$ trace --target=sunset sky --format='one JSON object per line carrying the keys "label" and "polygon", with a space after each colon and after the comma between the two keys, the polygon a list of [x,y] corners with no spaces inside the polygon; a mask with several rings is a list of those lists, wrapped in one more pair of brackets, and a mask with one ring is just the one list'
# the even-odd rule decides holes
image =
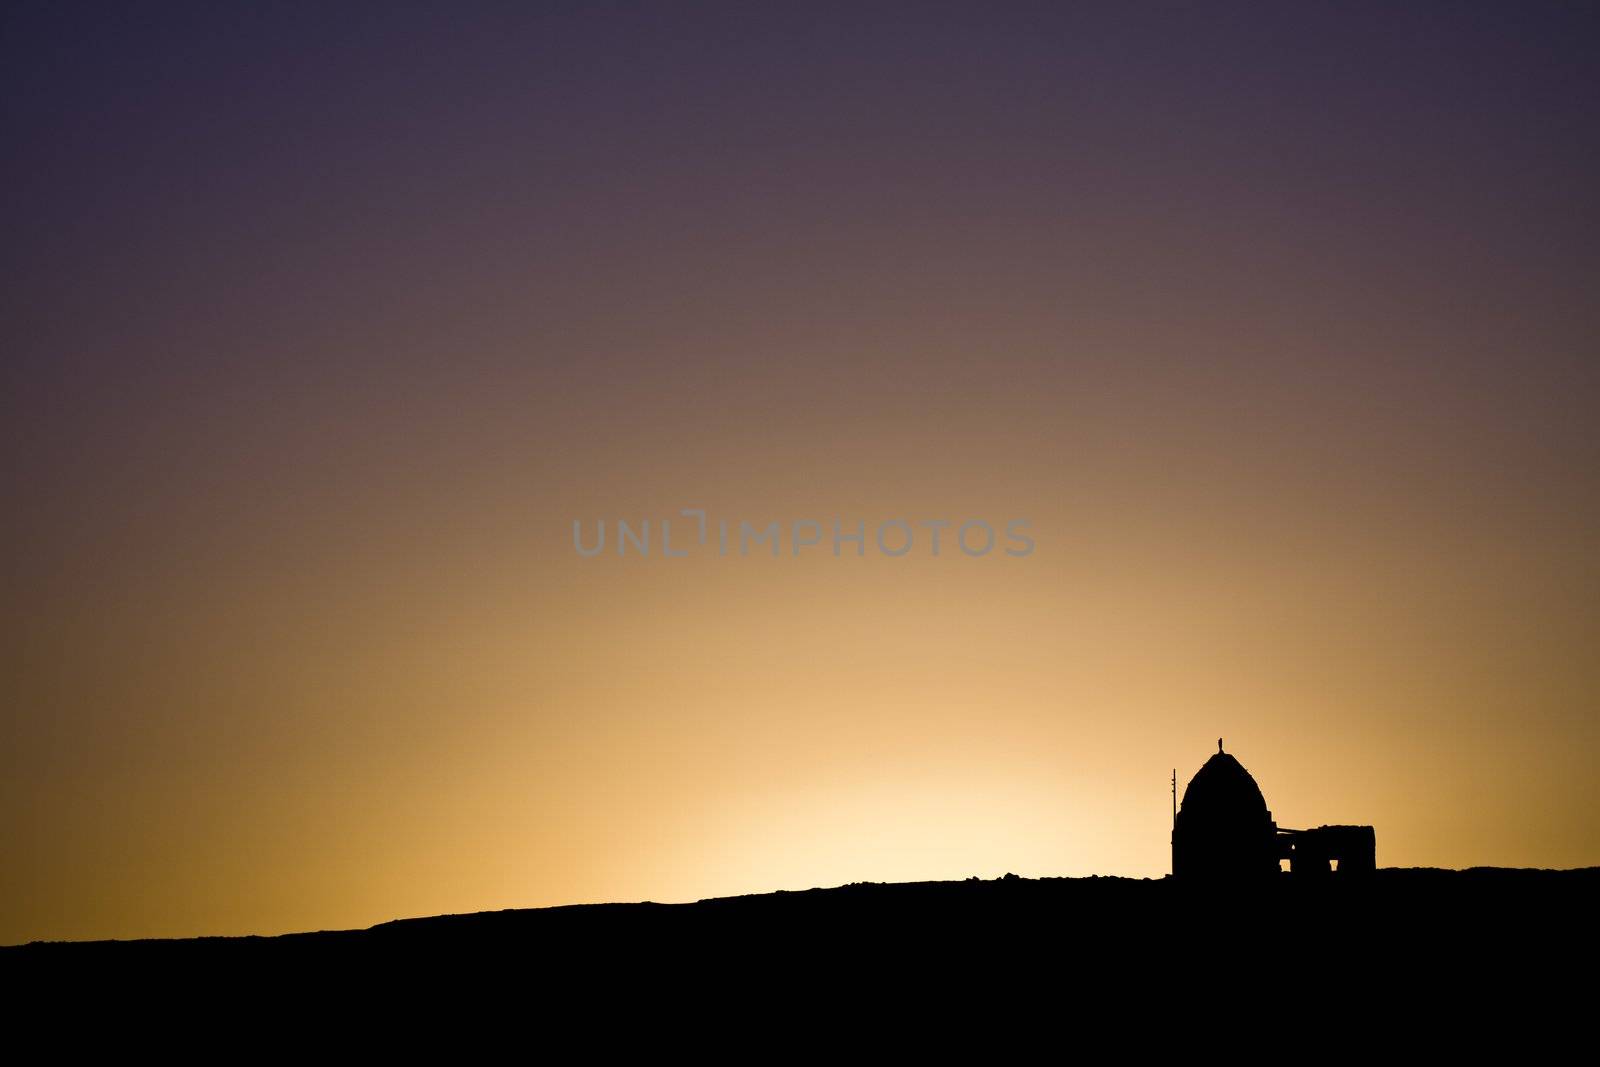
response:
{"label": "sunset sky", "polygon": [[[4,703],[0,716],[0,940],[237,934],[362,926],[401,916],[610,900],[678,900],[863,881],[1168,872],[1172,768],[1183,785],[1224,736],[1283,825],[1374,824],[1380,866],[1587,866],[1600,853],[1600,8],[1583,4],[15,4],[0,13],[4,159],[0,379]],[[733,522],[823,523],[821,547],[671,558],[575,552],[572,522],[673,520],[674,544],[692,542],[685,507]],[[1028,519],[1033,554],[969,556],[952,547],[956,524]],[[871,532],[888,519],[950,521],[942,551],[885,556]],[[867,553],[831,552],[833,520],[868,524]]]}

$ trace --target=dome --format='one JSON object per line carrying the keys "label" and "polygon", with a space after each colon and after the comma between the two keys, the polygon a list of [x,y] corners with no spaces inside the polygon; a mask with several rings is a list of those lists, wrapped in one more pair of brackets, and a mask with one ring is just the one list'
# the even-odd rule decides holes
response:
{"label": "dome", "polygon": [[1276,827],[1261,791],[1254,779],[1235,757],[1218,749],[1194,776],[1187,787],[1175,821],[1173,837],[1174,874],[1218,878],[1236,878],[1277,872],[1278,863],[1275,845]]}
{"label": "dome", "polygon": [[1191,820],[1224,821],[1271,819],[1263,794],[1254,779],[1233,755],[1219,751],[1210,757],[1190,782],[1184,793],[1180,818],[1187,814]]}

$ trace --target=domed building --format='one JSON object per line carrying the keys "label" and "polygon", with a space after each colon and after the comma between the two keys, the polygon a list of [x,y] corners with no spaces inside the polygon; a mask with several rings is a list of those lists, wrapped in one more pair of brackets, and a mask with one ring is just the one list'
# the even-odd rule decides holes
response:
{"label": "domed building", "polygon": [[1193,881],[1246,880],[1277,875],[1285,858],[1295,874],[1372,871],[1375,867],[1375,836],[1372,826],[1323,826],[1303,831],[1279,829],[1255,780],[1235,757],[1224,752],[1219,738],[1217,753],[1210,757],[1190,781],[1178,808],[1174,773],[1174,821],[1172,837],[1173,876]]}

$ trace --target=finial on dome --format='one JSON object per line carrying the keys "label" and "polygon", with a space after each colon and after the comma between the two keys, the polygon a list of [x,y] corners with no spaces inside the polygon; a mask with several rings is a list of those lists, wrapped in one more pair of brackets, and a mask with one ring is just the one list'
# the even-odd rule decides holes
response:
{"label": "finial on dome", "polygon": [[1221,754],[1223,753],[1223,739],[1219,737],[1218,742],[1218,753]]}

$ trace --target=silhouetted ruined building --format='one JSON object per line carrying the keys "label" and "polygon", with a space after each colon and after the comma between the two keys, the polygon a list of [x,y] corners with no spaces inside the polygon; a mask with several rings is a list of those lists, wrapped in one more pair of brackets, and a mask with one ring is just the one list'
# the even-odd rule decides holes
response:
{"label": "silhouetted ruined building", "polygon": [[1177,806],[1176,777],[1174,773],[1174,822],[1172,838],[1173,875],[1192,880],[1235,880],[1274,875],[1281,870],[1281,860],[1287,860],[1294,875],[1367,873],[1375,869],[1375,832],[1371,826],[1323,826],[1305,830],[1279,829],[1255,780],[1233,756],[1224,752],[1219,738],[1218,751],[1199,770],[1184,791],[1181,809]]}

